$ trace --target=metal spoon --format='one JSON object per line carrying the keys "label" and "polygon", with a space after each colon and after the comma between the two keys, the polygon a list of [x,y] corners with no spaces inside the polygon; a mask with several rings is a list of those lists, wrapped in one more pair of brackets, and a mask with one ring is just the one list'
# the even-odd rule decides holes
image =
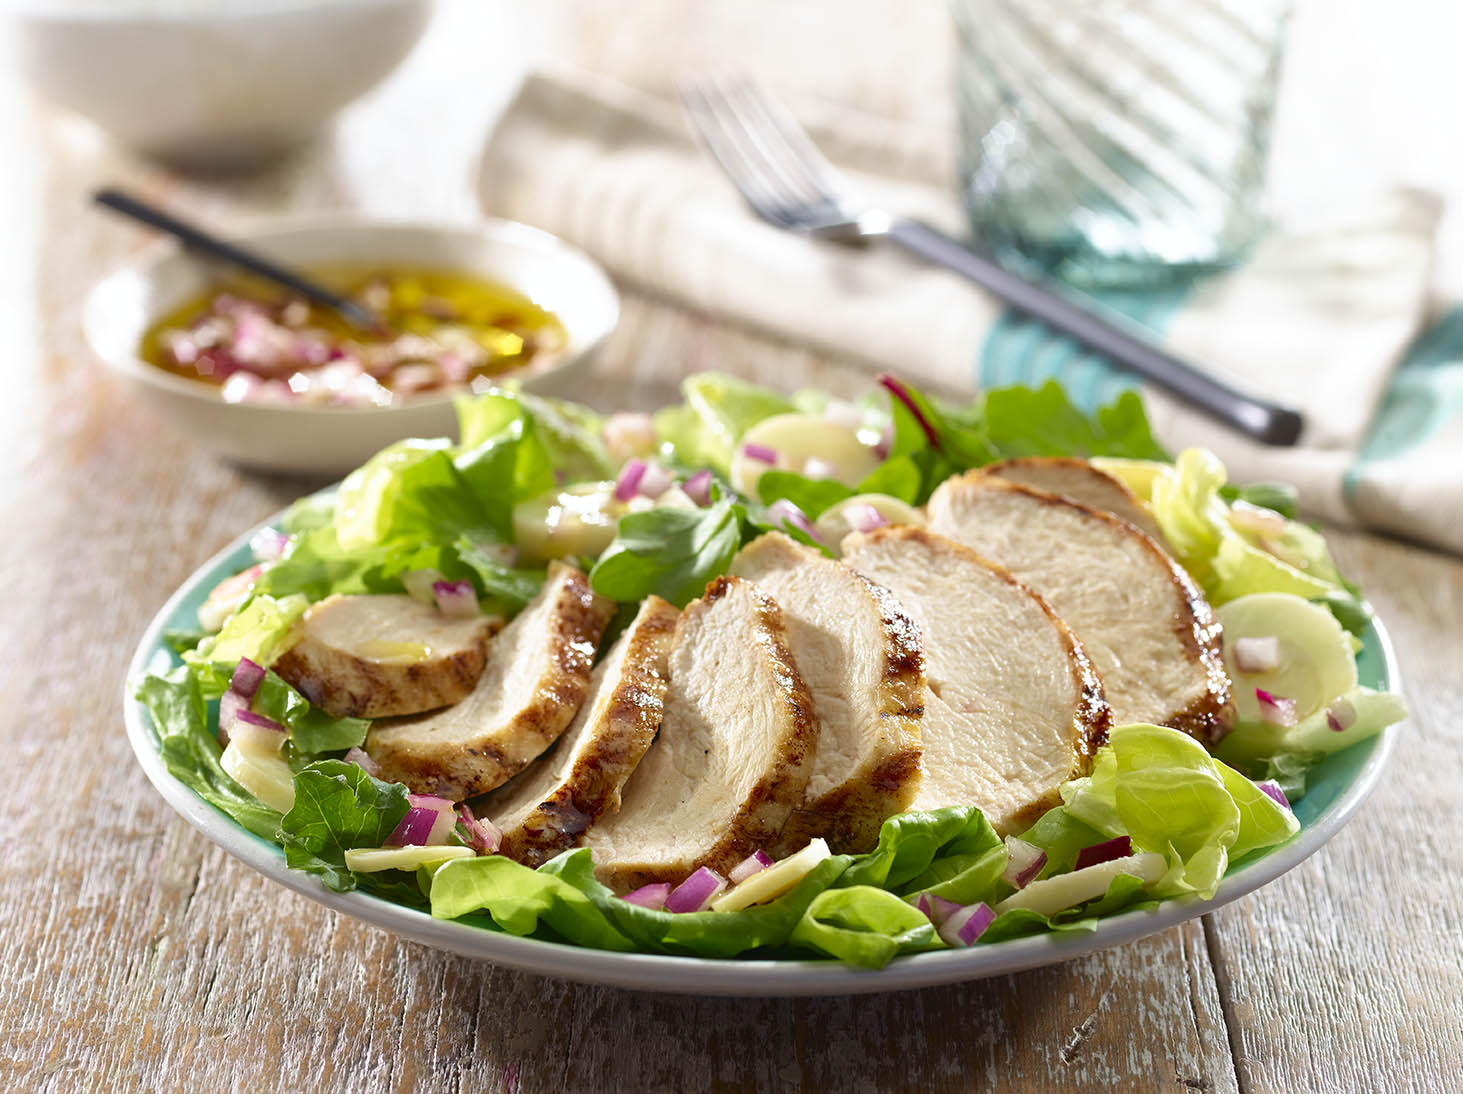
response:
{"label": "metal spoon", "polygon": [[379,317],[362,305],[335,293],[299,274],[182,221],[159,208],[114,188],[104,188],[93,193],[93,200],[99,204],[168,233],[180,240],[188,249],[220,259],[289,289],[339,314],[354,326],[365,331],[379,332],[383,325]]}

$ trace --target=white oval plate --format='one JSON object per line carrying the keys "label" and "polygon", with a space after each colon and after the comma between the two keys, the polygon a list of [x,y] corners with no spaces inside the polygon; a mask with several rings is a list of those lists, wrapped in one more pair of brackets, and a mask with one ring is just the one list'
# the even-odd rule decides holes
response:
{"label": "white oval plate", "polygon": [[[280,848],[253,835],[192,792],[165,769],[148,712],[133,696],[134,683],[149,672],[165,671],[178,663],[162,639],[165,630],[195,628],[197,607],[216,582],[253,562],[247,545],[254,532],[277,523],[277,517],[240,537],[193,574],[152,620],[130,664],[123,702],[129,741],[148,777],[175,811],[225,851],[270,878],[326,906],[421,943],[528,972],[631,989],[725,995],[798,996],[862,993],[923,987],[993,976],[1063,961],[1100,949],[1128,942],[1214,910],[1257,889],[1298,865],[1333,837],[1375,787],[1392,750],[1398,726],[1331,757],[1312,772],[1307,795],[1295,808],[1303,829],[1291,843],[1233,866],[1211,900],[1172,900],[1153,910],[1124,913],[1101,921],[1093,932],[1034,936],[960,950],[923,953],[897,958],[880,971],[856,969],[831,960],[714,959],[610,952],[508,935],[453,921],[446,921],[360,892],[338,893],[326,889],[314,876],[287,869]],[[1396,690],[1401,683],[1391,644],[1380,624],[1374,623],[1357,663],[1363,685]]]}

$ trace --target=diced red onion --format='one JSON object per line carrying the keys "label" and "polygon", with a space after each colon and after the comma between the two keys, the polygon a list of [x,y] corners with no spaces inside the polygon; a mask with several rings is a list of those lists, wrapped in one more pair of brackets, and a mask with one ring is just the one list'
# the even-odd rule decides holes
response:
{"label": "diced red onion", "polygon": [[479,608],[477,597],[472,583],[466,580],[456,582],[440,581],[434,583],[432,587],[437,606],[444,616],[456,618],[469,618],[478,614]]}
{"label": "diced red onion", "polygon": [[926,436],[931,447],[939,450],[940,446],[937,433],[920,408],[908,388],[898,379],[888,374],[882,374],[876,379],[890,394],[908,409]]}
{"label": "diced red onion", "polygon": [[786,499],[780,499],[768,507],[768,515],[776,525],[788,525],[804,533],[817,542],[822,542],[812,522],[797,505]]}
{"label": "diced red onion", "polygon": [[220,699],[218,715],[218,738],[220,745],[226,747],[230,741],[240,711],[248,709],[249,700],[231,688],[223,693]]}
{"label": "diced red onion", "polygon": [[963,907],[958,903],[923,891],[916,904],[916,908],[938,928],[953,914]]}
{"label": "diced red onion", "polygon": [[727,887],[727,880],[716,872],[704,866],[699,868],[683,882],[669,893],[665,902],[665,910],[675,913],[684,913],[700,911],[717,895]]}
{"label": "diced red onion", "polygon": [[657,463],[648,463],[639,485],[639,493],[649,498],[658,498],[668,490],[674,483],[674,476],[669,470]]}
{"label": "diced red onion", "polygon": [[252,700],[267,671],[251,659],[246,657],[240,659],[232,676],[229,687],[247,700]]}
{"label": "diced red onion", "polygon": [[1275,696],[1263,689],[1255,688],[1255,695],[1258,702],[1261,720],[1269,724],[1282,727],[1294,726],[1297,721],[1297,705],[1295,699]]}
{"label": "diced red onion", "polygon": [[1233,644],[1232,651],[1235,664],[1239,671],[1247,673],[1261,673],[1271,671],[1278,667],[1280,660],[1279,640],[1277,636],[1265,636],[1261,637],[1246,636],[1237,639]]}
{"label": "diced red onion", "polygon": [[1292,808],[1282,787],[1275,780],[1264,780],[1256,784],[1258,788],[1279,805],[1288,810]]}
{"label": "diced red onion", "polygon": [[949,915],[938,928],[939,936],[948,944],[955,947],[966,947],[972,945],[989,927],[996,917],[994,910],[983,902],[963,907]]}
{"label": "diced red onion", "polygon": [[682,490],[695,504],[702,507],[706,506],[710,500],[710,489],[712,481],[712,476],[710,470],[703,470],[694,474],[683,483]]}
{"label": "diced red onion", "polygon": [[425,842],[426,845],[435,846],[445,844],[456,823],[457,815],[454,803],[450,800],[439,796],[408,794],[409,805],[413,808],[433,810],[437,818]]}
{"label": "diced red onion", "polygon": [[881,460],[887,459],[892,450],[894,439],[894,430],[892,422],[885,424],[880,433],[880,437],[877,443],[873,446],[876,456]]}
{"label": "diced red onion", "polygon": [[622,899],[632,904],[654,910],[662,910],[665,906],[672,887],[669,883],[652,883],[641,887],[623,896]]}
{"label": "diced red onion", "polygon": [[400,577],[407,594],[413,599],[426,604],[436,604],[434,590],[435,584],[444,580],[444,575],[434,569],[423,569],[404,572]]}
{"label": "diced red onion", "polygon": [[771,465],[777,463],[778,455],[776,450],[766,445],[752,443],[743,445],[743,454],[749,459]]}
{"label": "diced red onion", "polygon": [[1326,712],[1327,725],[1334,732],[1343,732],[1355,724],[1357,717],[1357,712],[1353,703],[1345,697],[1341,697],[1330,705]]}
{"label": "diced red onion", "polygon": [[468,834],[468,845],[480,854],[494,854],[499,850],[502,840],[502,831],[487,818],[476,818],[467,803],[461,803],[457,811]]}
{"label": "diced red onion", "polygon": [[282,747],[287,733],[285,726],[274,720],[250,711],[246,704],[233,713],[232,719],[225,725],[222,716],[223,707],[221,699],[220,739],[242,743],[250,742],[257,746],[276,751]]}
{"label": "diced red onion", "polygon": [[643,460],[636,458],[628,461],[622,468],[616,483],[614,494],[615,500],[624,502],[635,496],[639,491],[641,481],[647,469],[647,463]]}
{"label": "diced red onion", "polygon": [[838,467],[830,461],[814,456],[807,459],[804,464],[802,473],[807,478],[815,480],[827,480],[836,479],[838,474]]}
{"label": "diced red onion", "polygon": [[1006,844],[1008,855],[1008,864],[1002,875],[1004,881],[1016,889],[1022,889],[1038,876],[1049,860],[1046,852],[1032,843],[1013,837],[1007,837]]}
{"label": "diced red onion", "polygon": [[263,528],[250,539],[250,549],[257,560],[270,562],[277,561],[282,555],[290,539],[286,534],[274,528]]}
{"label": "diced red onion", "polygon": [[390,847],[413,846],[425,846],[437,823],[439,814],[435,809],[410,807],[391,834],[386,838],[385,845]]}
{"label": "diced red onion", "polygon": [[1078,853],[1074,869],[1081,869],[1090,866],[1129,856],[1133,853],[1130,836],[1122,836],[1104,842],[1086,847]]}
{"label": "diced red onion", "polygon": [[857,503],[844,507],[843,514],[851,528],[859,532],[868,532],[891,523],[870,503]]}
{"label": "diced red onion", "polygon": [[364,750],[357,746],[348,750],[344,757],[345,762],[354,764],[360,767],[370,775],[378,778],[380,774],[380,767]]}
{"label": "diced red onion", "polygon": [[728,872],[728,880],[735,885],[775,864],[774,860],[763,851],[759,849]]}

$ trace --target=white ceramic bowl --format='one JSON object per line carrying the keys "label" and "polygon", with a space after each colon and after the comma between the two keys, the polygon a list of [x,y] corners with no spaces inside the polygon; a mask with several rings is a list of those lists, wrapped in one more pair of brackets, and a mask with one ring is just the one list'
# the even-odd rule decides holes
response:
{"label": "white ceramic bowl", "polygon": [[[137,354],[142,335],[155,320],[208,290],[220,271],[170,245],[151,258],[111,274],[90,292],[83,311],[85,336],[98,356],[167,416],[191,432],[199,442],[233,462],[260,470],[344,473],[386,445],[404,437],[452,435],[456,430],[450,395],[429,395],[391,407],[274,406],[224,402],[216,386],[177,376],[144,362]],[[530,390],[546,394],[572,394],[572,378],[616,324],[619,310],[618,294],[601,268],[581,252],[553,236],[513,221],[489,220],[473,226],[439,226],[336,218],[300,221],[235,237],[237,241],[281,262],[295,267],[372,264],[435,267],[473,272],[514,288],[560,318],[568,337],[564,352],[550,363],[507,374]]]}
{"label": "white ceramic bowl", "polygon": [[88,118],[123,143],[142,152],[191,169],[231,169],[251,165],[290,149],[315,135],[338,110],[379,83],[410,52],[427,24],[431,0],[220,0],[186,3],[151,0],[26,0],[14,14],[16,62],[32,84],[46,96]]}

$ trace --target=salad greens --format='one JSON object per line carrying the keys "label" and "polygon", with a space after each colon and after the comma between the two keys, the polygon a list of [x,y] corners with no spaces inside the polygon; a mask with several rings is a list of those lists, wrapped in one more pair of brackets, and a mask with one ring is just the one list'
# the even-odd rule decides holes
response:
{"label": "salad greens", "polygon": [[[899,815],[886,819],[874,851],[826,857],[777,899],[737,911],[672,913],[626,901],[596,880],[588,849],[568,850],[536,870],[490,853],[399,871],[361,873],[346,866],[346,851],[385,845],[411,808],[407,787],[378,780],[345,755],[365,742],[368,721],[328,716],[272,671],[264,671],[248,706],[288,731],[282,757],[293,774],[293,805],[282,813],[263,804],[223,769],[217,708],[242,658],[268,670],[309,605],[331,594],[402,593],[414,575],[471,583],[485,611],[513,614],[535,595],[546,571],[514,541],[514,510],[570,485],[599,483],[609,499],[624,453],[611,454],[605,419],[588,409],[505,389],[457,402],[461,439],[400,441],[376,455],[331,493],[303,499],[284,519],[288,540],[278,557],[265,557],[215,634],[179,633],[179,666],[137,682],[137,699],[149,710],[165,766],[197,795],[284,852],[286,862],[339,892],[355,888],[486,929],[613,950],[700,956],[824,956],[875,969],[898,955],[945,947],[919,898],[992,906],[982,943],[1042,932],[1089,930],[1104,915],[1191,894],[1210,897],[1234,861],[1287,841],[1300,829],[1293,811],[1252,779],[1274,778],[1292,797],[1303,792],[1305,773],[1319,759],[1391,724],[1406,713],[1399,697],[1355,686],[1354,669],[1340,695],[1315,695],[1289,724],[1246,716],[1213,754],[1182,732],[1147,724],[1114,728],[1087,775],[1061,787],[1061,800],[1020,837],[1046,856],[1035,882],[1070,875],[1083,852],[1114,838],[1167,864],[1156,882],[1117,871],[1102,894],[1048,915],[1008,905],[1010,850],[975,806]],[[1129,486],[1151,512],[1177,557],[1217,607],[1264,620],[1256,594],[1284,594],[1322,606],[1353,635],[1365,630],[1370,613],[1358,590],[1339,574],[1318,532],[1294,520],[1294,492],[1281,486],[1231,486],[1217,458],[1193,449],[1170,461],[1153,437],[1138,396],[1127,392],[1089,417],[1054,384],[993,390],[968,405],[950,405],[890,377],[880,378],[887,396],[849,405],[818,391],[785,396],[728,376],[706,372],[686,379],[683,403],[653,415],[655,455],[682,484],[709,471],[700,500],[677,489],[641,506],[623,505],[594,549],[574,552],[598,593],[622,603],[625,614],[651,592],[683,606],[728,567],[740,546],[771,527],[825,550],[810,523],[856,495],[882,495],[919,506],[947,476],[1006,457],[1087,456]],[[877,467],[857,482],[785,466],[761,472],[753,497],[728,486],[740,439],[760,421],[794,412],[845,417],[878,452]],[[471,846],[470,815],[449,840]],[[1351,658],[1349,646],[1325,656]]]}

